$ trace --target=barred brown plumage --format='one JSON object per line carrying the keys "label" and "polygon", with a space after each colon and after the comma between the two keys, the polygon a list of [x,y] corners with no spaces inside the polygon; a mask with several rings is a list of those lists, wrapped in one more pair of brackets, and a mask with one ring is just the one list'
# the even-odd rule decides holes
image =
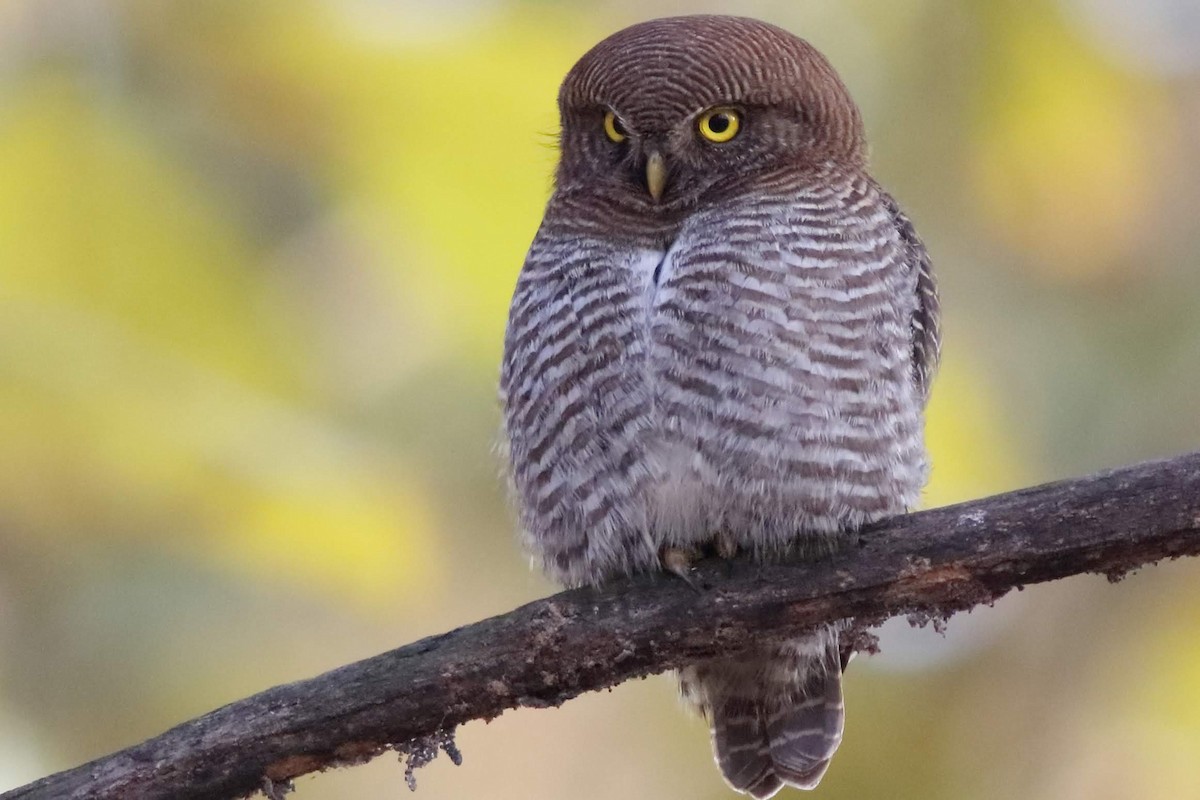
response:
{"label": "barred brown plumage", "polygon": [[[616,33],[585,54],[564,80],[559,99],[563,133],[555,189],[516,285],[505,343],[501,387],[512,484],[527,545],[551,576],[571,587],[661,566],[665,557],[714,545],[724,555],[737,548],[767,559],[795,548],[829,549],[847,532],[914,506],[927,476],[922,413],[938,354],[938,303],[929,260],[910,222],[865,170],[865,143],[859,111],[827,61],[811,46],[781,29],[750,19],[701,16],[655,20]],[[718,764],[731,786],[767,798],[785,784],[815,787],[841,739],[843,716],[837,625],[801,639],[682,669],[682,692],[710,719]],[[721,143],[697,135],[697,119],[716,107],[738,116],[737,135]],[[623,137],[604,133],[615,117]]]}

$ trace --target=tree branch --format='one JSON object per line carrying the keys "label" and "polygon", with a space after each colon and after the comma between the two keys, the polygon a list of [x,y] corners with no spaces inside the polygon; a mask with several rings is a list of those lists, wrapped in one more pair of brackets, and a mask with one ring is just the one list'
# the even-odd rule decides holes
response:
{"label": "tree branch", "polygon": [[492,718],[511,708],[556,706],[579,694],[650,674],[848,617],[871,623],[905,613],[933,619],[996,600],[1013,588],[1081,573],[1104,573],[1114,581],[1131,569],[1167,558],[1200,554],[1200,452],[892,519],[865,531],[837,554],[819,562],[770,565],[702,563],[697,570],[699,594],[677,580],[654,576],[618,581],[602,589],[568,591],[304,681],[279,686],[187,722],[141,744],[1,795],[0,800],[67,798],[229,798],[262,789],[277,797],[295,776],[334,766],[362,762],[390,749],[409,756],[410,769],[430,759],[442,745],[454,756],[452,730],[468,720]]}

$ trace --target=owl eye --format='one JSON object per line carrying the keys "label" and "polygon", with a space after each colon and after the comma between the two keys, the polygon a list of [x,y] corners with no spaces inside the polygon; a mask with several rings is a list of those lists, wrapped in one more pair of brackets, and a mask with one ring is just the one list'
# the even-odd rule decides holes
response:
{"label": "owl eye", "polygon": [[707,112],[698,119],[698,130],[702,137],[710,142],[719,143],[728,142],[736,136],[740,127],[740,116],[737,111],[727,108],[717,108]]}
{"label": "owl eye", "polygon": [[612,110],[606,112],[604,119],[604,128],[607,136],[613,143],[620,143],[626,140],[628,135],[627,131],[619,119]]}

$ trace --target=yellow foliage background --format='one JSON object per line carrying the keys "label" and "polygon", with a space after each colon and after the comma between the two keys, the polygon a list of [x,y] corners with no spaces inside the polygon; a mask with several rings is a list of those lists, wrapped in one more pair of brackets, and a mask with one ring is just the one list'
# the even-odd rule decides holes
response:
{"label": "yellow foliage background", "polygon": [[[648,17],[696,11],[750,12],[808,37],[832,58],[863,107],[874,148],[874,170],[915,218],[939,267],[945,306],[945,361],[930,410],[931,506],[1198,447],[1200,427],[1200,14],[1190,1],[1048,0],[773,2],[450,0],[440,3],[369,0],[3,0],[0,4],[0,791],[136,742],[222,703],[502,611],[552,590],[518,554],[494,449],[498,419],[494,387],[509,293],[551,185],[558,81],[584,49],[611,31]],[[1032,589],[952,622],[945,637],[895,621],[884,630],[882,653],[849,671],[847,741],[819,793],[826,798],[1174,798],[1200,795],[1200,594],[1196,564],[1150,569],[1114,587],[1088,576]],[[670,682],[660,677],[579,699],[556,711],[520,711],[461,729],[462,768],[441,760],[419,773],[422,797],[724,797],[701,723],[678,713]],[[302,798],[380,797],[403,791],[400,766],[387,760],[299,781]]]}

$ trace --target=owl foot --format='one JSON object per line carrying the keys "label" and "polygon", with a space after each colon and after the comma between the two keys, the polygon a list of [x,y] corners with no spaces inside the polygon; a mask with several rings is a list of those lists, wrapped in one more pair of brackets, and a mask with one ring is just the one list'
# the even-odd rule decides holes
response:
{"label": "owl foot", "polygon": [[721,531],[714,536],[711,542],[711,549],[721,561],[724,569],[726,579],[733,579],[735,571],[735,559],[742,549],[729,531]]}
{"label": "owl foot", "polygon": [[738,554],[740,550],[740,546],[729,531],[721,531],[715,536],[714,541],[716,552],[719,558],[727,560],[735,558]]}
{"label": "owl foot", "polygon": [[693,551],[687,549],[670,547],[663,547],[659,553],[660,563],[663,570],[680,578],[693,590],[700,594],[701,589],[692,579],[691,575],[692,569],[691,565],[697,554]]}

